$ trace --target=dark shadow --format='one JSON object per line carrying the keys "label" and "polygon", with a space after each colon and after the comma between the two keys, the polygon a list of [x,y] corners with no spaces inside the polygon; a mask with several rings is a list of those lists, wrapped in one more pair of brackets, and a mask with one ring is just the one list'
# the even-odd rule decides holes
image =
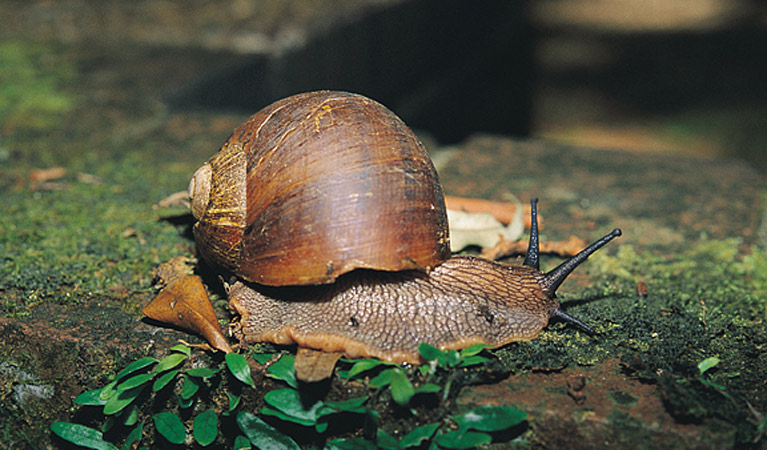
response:
{"label": "dark shadow", "polygon": [[275,100],[300,92],[322,89],[346,90],[366,95],[382,103],[399,115],[413,128],[427,130],[441,142],[456,142],[477,131],[523,135],[529,132],[530,118],[532,66],[532,41],[526,13],[526,2],[488,1],[481,4],[456,0],[416,0],[393,4],[337,25],[321,33],[316,33],[308,43],[278,55],[233,56],[229,65],[207,74],[197,82],[168,96],[169,104],[181,108],[197,107],[234,109],[252,113]]}

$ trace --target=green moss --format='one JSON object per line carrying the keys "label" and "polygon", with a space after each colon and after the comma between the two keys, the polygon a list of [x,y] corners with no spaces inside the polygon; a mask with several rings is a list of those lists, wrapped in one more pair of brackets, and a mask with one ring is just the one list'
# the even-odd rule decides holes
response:
{"label": "green moss", "polygon": [[[767,377],[767,324],[764,319],[767,308],[767,253],[758,247],[742,248],[738,239],[717,241],[704,238],[688,246],[687,251],[672,258],[637,251],[629,245],[621,246],[614,257],[606,253],[594,255],[584,268],[593,283],[576,295],[568,292],[567,285],[563,286],[560,295],[566,309],[595,328],[597,334],[592,337],[582,335],[577,329],[558,323],[551,324],[537,340],[513,345],[500,352],[505,365],[513,370],[556,369],[572,363],[586,365],[617,357],[624,360],[627,374],[659,385],[668,411],[679,420],[698,422],[714,419],[737,425],[739,442],[747,441],[755,436],[755,420],[746,401],[758,411],[767,411],[767,393],[762,385]],[[701,376],[697,366],[700,361],[711,356],[720,357],[721,363]],[[637,282],[646,283],[648,294],[645,298],[635,292]]]}
{"label": "green moss", "polygon": [[74,95],[66,90],[66,86],[75,78],[76,72],[74,64],[54,57],[55,50],[38,44],[14,41],[0,41],[0,67],[4,67],[0,74],[0,128],[7,130],[13,129],[40,130],[54,125],[61,115],[70,111],[76,103]]}
{"label": "green moss", "polygon": [[68,178],[60,181],[66,186],[63,190],[29,192],[25,188],[4,193],[5,210],[0,219],[0,290],[12,294],[3,297],[0,310],[4,315],[17,316],[40,302],[77,303],[80,299],[96,296],[122,297],[127,293],[145,290],[150,287],[152,269],[155,265],[189,249],[191,243],[180,235],[180,230],[158,220],[158,213],[150,206],[163,196],[161,188],[113,183],[87,184]]}
{"label": "green moss", "polygon": [[634,406],[637,402],[637,398],[633,396],[626,392],[620,391],[614,391],[609,394],[610,398],[617,404],[623,406]]}

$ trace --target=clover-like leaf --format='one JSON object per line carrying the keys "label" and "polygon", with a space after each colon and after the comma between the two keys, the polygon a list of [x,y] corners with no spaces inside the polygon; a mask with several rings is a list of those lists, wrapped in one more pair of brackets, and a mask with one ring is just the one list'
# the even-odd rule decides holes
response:
{"label": "clover-like leaf", "polygon": [[100,450],[118,450],[114,445],[104,440],[102,432],[83,425],[66,422],[54,422],[51,426],[51,431],[61,438],[71,443],[91,449]]}
{"label": "clover-like leaf", "polygon": [[453,449],[469,449],[481,445],[492,443],[492,437],[485,433],[460,430],[440,434],[435,438],[436,443],[442,447]]}
{"label": "clover-like leaf", "polygon": [[298,388],[298,380],[297,380],[294,367],[295,359],[294,355],[284,354],[268,368],[266,376],[275,379],[282,380],[290,386],[296,389]]}
{"label": "clover-like leaf", "polygon": [[300,448],[294,440],[278,431],[253,414],[242,410],[237,416],[236,421],[239,428],[245,434],[252,444],[261,450],[300,450]]}
{"label": "clover-like leaf", "polygon": [[[262,413],[276,416],[282,419],[309,426],[315,425],[321,416],[334,412],[326,407],[322,401],[318,401],[313,404],[306,407],[303,402],[298,391],[290,388],[284,388],[271,391],[267,393],[264,397],[265,402],[273,409],[266,407],[262,410]],[[275,410],[282,414],[274,414]]]}
{"label": "clover-like leaf", "polygon": [[249,366],[245,357],[236,353],[227,353],[225,356],[226,365],[234,377],[245,384],[255,388],[255,384],[251,376],[251,371]]}
{"label": "clover-like leaf", "polygon": [[418,446],[432,438],[432,437],[441,424],[438,423],[433,423],[425,425],[416,428],[402,438],[399,443],[399,448],[417,447]]}
{"label": "clover-like leaf", "polygon": [[161,390],[171,382],[176,376],[180,371],[177,369],[171,370],[164,373],[160,376],[154,381],[152,389],[156,392]]}
{"label": "clover-like leaf", "polygon": [[214,442],[218,434],[218,417],[213,409],[208,409],[195,417],[193,424],[193,437],[198,444],[204,447],[209,445]]}
{"label": "clover-like leaf", "polygon": [[415,390],[412,384],[404,372],[400,369],[394,369],[391,374],[391,386],[390,386],[392,397],[397,404],[401,406],[407,406],[415,393]]}
{"label": "clover-like leaf", "polygon": [[161,412],[153,416],[155,427],[159,434],[171,443],[176,444],[183,444],[186,438],[186,430],[180,418],[175,414],[168,412]]}
{"label": "clover-like leaf", "polygon": [[146,385],[140,385],[140,386],[130,389],[118,392],[107,400],[102,411],[104,415],[110,415],[118,413],[133,402],[143,391]]}
{"label": "clover-like leaf", "polygon": [[103,388],[97,389],[85,392],[79,395],[74,399],[74,403],[78,405],[102,406],[106,403],[107,399],[102,399],[100,395],[103,389]]}
{"label": "clover-like leaf", "polygon": [[503,430],[521,423],[526,419],[527,415],[525,412],[511,407],[497,406],[482,406],[473,409],[465,413],[453,417],[460,429],[471,429],[491,432]]}

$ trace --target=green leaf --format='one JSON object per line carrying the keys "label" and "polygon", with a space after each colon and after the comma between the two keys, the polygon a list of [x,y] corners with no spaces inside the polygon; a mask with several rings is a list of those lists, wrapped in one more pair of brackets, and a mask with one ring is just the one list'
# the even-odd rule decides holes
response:
{"label": "green leaf", "polygon": [[202,378],[209,378],[213,376],[218,373],[218,369],[214,369],[205,367],[200,367],[196,368],[193,368],[186,371],[187,376]]}
{"label": "green leaf", "polygon": [[340,438],[328,441],[323,448],[323,450],[375,450],[378,448],[374,442],[360,438]]}
{"label": "green leaf", "polygon": [[176,396],[177,401],[180,408],[185,409],[191,407],[194,403],[194,398],[185,399],[180,397],[181,396]]}
{"label": "green leaf", "polygon": [[362,406],[369,398],[365,396],[339,401],[333,401],[325,402],[325,405],[331,408],[336,409],[342,411],[356,413],[366,413],[366,408]]}
{"label": "green leaf", "polygon": [[490,432],[503,430],[521,423],[526,419],[527,415],[525,412],[511,407],[495,406],[482,406],[471,410],[463,414],[457,416],[453,416],[453,418],[461,429],[471,429]]}
{"label": "green leaf", "polygon": [[153,384],[153,391],[157,392],[161,390],[171,382],[176,376],[180,370],[176,369],[167,372],[158,377]]}
{"label": "green leaf", "polygon": [[242,435],[239,435],[235,438],[233,446],[233,450],[251,450],[252,448],[251,443],[248,439],[248,438]]}
{"label": "green leaf", "polygon": [[714,367],[720,363],[720,359],[716,357],[710,357],[705,359],[698,363],[698,368],[702,376],[707,370],[708,370]]}
{"label": "green leaf", "polygon": [[101,430],[102,433],[106,433],[112,429],[115,423],[115,415],[114,415],[107,417],[107,418],[102,425]]}
{"label": "green leaf", "polygon": [[104,415],[111,415],[119,412],[133,402],[143,391],[146,386],[142,385],[135,388],[118,392],[107,400],[102,411]]}
{"label": "green leaf", "polygon": [[226,394],[228,398],[229,402],[229,407],[227,412],[231,412],[234,411],[237,406],[238,406],[241,399],[241,395],[237,394],[227,391]]}
{"label": "green leaf", "polygon": [[144,374],[140,374],[129,378],[123,382],[116,386],[115,390],[122,391],[131,389],[144,385],[153,379],[155,375],[154,373],[146,373]]}
{"label": "green leaf", "polygon": [[168,412],[161,412],[153,416],[153,419],[156,430],[167,440],[171,443],[176,444],[183,444],[186,438],[186,430],[180,418],[175,414]]}
{"label": "green leaf", "polygon": [[100,395],[103,389],[104,388],[100,388],[94,390],[88,391],[81,394],[74,399],[74,403],[78,405],[101,406],[106,403],[106,399],[101,399]]}
{"label": "green leaf", "polygon": [[121,414],[123,421],[123,425],[127,426],[131,426],[135,425],[138,421],[139,414],[138,407],[134,402],[121,412]]}
{"label": "green leaf", "polygon": [[392,396],[396,403],[401,406],[407,406],[415,393],[414,387],[404,372],[400,369],[394,369],[391,374],[391,385],[390,387]]}
{"label": "green leaf", "polygon": [[154,369],[154,373],[160,373],[167,370],[174,368],[183,362],[187,357],[186,355],[178,353],[172,353],[160,361]]}
{"label": "green leaf", "polygon": [[355,362],[349,371],[347,375],[349,379],[353,378],[363,373],[380,366],[391,365],[391,364],[379,360],[371,359],[363,359]]}
{"label": "green leaf", "polygon": [[249,366],[245,357],[236,353],[227,353],[225,356],[226,365],[234,377],[245,384],[255,388],[255,384],[251,377],[251,371]]}
{"label": "green leaf", "polygon": [[441,365],[446,363],[448,367],[454,367],[461,362],[461,357],[457,350],[448,350],[445,354],[445,358],[443,362],[441,359],[440,363]]}
{"label": "green leaf", "polygon": [[476,355],[480,353],[484,350],[491,347],[486,344],[475,344],[461,350],[459,355],[463,358],[467,358]]}
{"label": "green leaf", "polygon": [[58,436],[68,442],[91,449],[100,450],[117,450],[117,447],[110,443],[103,440],[103,434],[97,430],[83,425],[66,422],[54,422],[51,426],[51,430]]}
{"label": "green leaf", "polygon": [[267,376],[276,379],[283,381],[296,390],[298,387],[298,380],[296,379],[294,365],[295,355],[283,354],[280,358],[271,365],[267,370]]}
{"label": "green leaf", "polygon": [[140,441],[143,435],[143,423],[134,428],[127,436],[126,439],[120,450],[129,450],[135,446],[133,444]]}
{"label": "green leaf", "polygon": [[188,400],[192,398],[197,392],[199,390],[201,381],[196,378],[184,376],[184,382],[182,386],[181,391],[179,395],[182,400]]}
{"label": "green leaf", "polygon": [[116,379],[106,385],[101,389],[101,393],[99,395],[99,399],[106,400],[112,397],[117,391],[114,389],[117,384],[119,380]]}
{"label": "green leaf", "polygon": [[399,444],[396,438],[393,437],[384,431],[379,429],[377,430],[376,445],[380,448],[386,450],[395,450],[399,448]]}
{"label": "green leaf", "polygon": [[436,441],[440,446],[453,449],[466,449],[475,447],[481,445],[488,444],[492,441],[492,437],[488,434],[468,431],[459,430],[457,431],[448,432],[437,436]]}
{"label": "green leaf", "polygon": [[415,388],[415,394],[430,393],[436,393],[441,391],[442,387],[438,385],[431,383],[427,383],[422,385]]}
{"label": "green leaf", "polygon": [[262,450],[301,450],[297,443],[289,437],[284,435],[253,414],[243,411],[237,414],[236,421],[240,429],[248,438],[252,444]]}
{"label": "green leaf", "polygon": [[396,369],[386,369],[369,381],[368,385],[372,388],[376,389],[384,387],[391,383],[391,374]]}
{"label": "green leaf", "polygon": [[170,348],[171,353],[172,352],[177,352],[185,354],[187,357],[191,356],[191,348],[188,346],[184,344],[178,344]]}
{"label": "green leaf", "polygon": [[475,355],[464,358],[459,365],[461,367],[466,367],[483,363],[491,359],[484,356],[478,355]]}
{"label": "green leaf", "polygon": [[416,447],[420,445],[431,438],[439,427],[440,423],[433,423],[418,427],[413,430],[402,438],[399,443],[400,448]]}
{"label": "green leaf", "polygon": [[444,355],[441,350],[429,344],[425,343],[421,343],[418,347],[418,350],[421,356],[427,361],[436,360]]}
{"label": "green leaf", "polygon": [[149,366],[158,362],[157,358],[149,357],[144,357],[131,363],[122,370],[114,377],[114,381],[118,381],[122,378],[128,375],[145,368]]}
{"label": "green leaf", "polygon": [[265,364],[269,361],[277,354],[273,353],[257,353],[252,355],[253,359],[263,366]]}
{"label": "green leaf", "polygon": [[202,446],[206,446],[214,442],[218,434],[218,417],[213,409],[209,409],[196,416],[193,422],[193,438]]}
{"label": "green leaf", "polygon": [[[270,406],[276,410],[284,414],[283,420],[288,420],[305,425],[314,425],[320,417],[333,412],[326,409],[323,401],[318,401],[306,409],[298,391],[288,388],[270,391],[264,397],[264,401]],[[275,415],[266,407],[267,411],[261,411],[265,414]]]}

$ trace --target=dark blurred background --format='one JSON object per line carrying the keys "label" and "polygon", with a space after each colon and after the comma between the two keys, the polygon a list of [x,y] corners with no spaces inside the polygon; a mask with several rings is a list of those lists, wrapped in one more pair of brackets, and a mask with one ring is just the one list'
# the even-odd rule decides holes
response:
{"label": "dark blurred background", "polygon": [[[547,139],[587,146],[650,152],[674,152],[742,158],[765,170],[767,161],[763,147],[767,139],[767,65],[764,46],[767,41],[767,4],[754,0],[549,0],[527,1],[493,0],[478,2],[450,0],[327,0],[257,1],[40,0],[0,2],[0,39],[29,39],[87,47],[115,58],[122,52],[180,52],[193,63],[178,66],[186,72],[174,78],[161,97],[170,108],[212,108],[250,113],[277,99],[296,92],[322,88],[355,91],[377,99],[398,113],[411,126],[426,132],[442,145],[458,142],[475,132],[487,132]],[[88,64],[98,64],[98,58],[90,58]]]}

